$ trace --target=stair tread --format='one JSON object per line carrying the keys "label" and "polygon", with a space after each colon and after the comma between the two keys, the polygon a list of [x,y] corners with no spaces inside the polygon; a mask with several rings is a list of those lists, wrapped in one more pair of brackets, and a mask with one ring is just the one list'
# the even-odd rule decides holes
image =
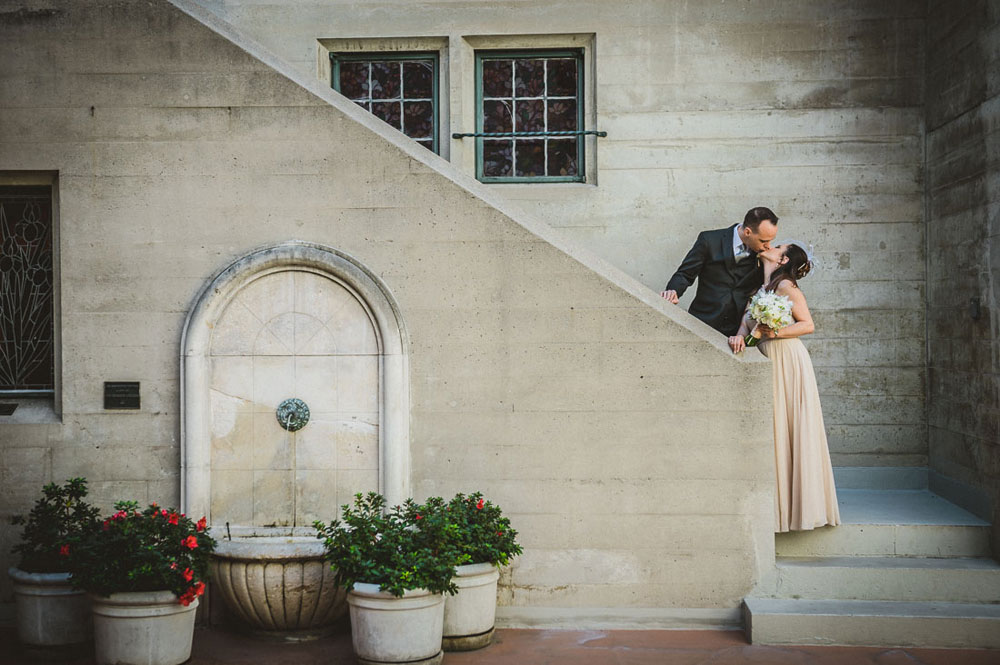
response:
{"label": "stair tread", "polygon": [[1000,572],[1000,563],[992,559],[977,557],[933,557],[908,557],[890,556],[886,557],[868,556],[832,556],[830,557],[778,557],[775,562],[779,568],[810,568],[895,569],[944,570],[971,570]]}
{"label": "stair tread", "polygon": [[941,497],[927,490],[868,490],[842,489],[837,491],[842,524],[900,525],[967,526],[988,527],[989,523]]}
{"label": "stair tread", "polygon": [[766,614],[826,615],[874,618],[910,618],[919,617],[945,619],[952,618],[960,619],[977,618],[1000,620],[1000,604],[970,603],[956,603],[937,601],[887,601],[853,600],[800,599],[749,597],[744,600],[751,613]]}

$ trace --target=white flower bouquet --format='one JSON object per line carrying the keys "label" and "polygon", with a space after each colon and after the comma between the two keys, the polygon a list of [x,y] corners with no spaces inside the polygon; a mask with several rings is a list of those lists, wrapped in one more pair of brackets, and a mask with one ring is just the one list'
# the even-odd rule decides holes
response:
{"label": "white flower bouquet", "polygon": [[[792,301],[786,296],[780,295],[772,291],[761,290],[752,297],[748,306],[748,312],[750,317],[759,324],[764,325],[776,331],[789,325],[795,321],[792,312]],[[755,346],[762,338],[757,325],[745,338],[745,343],[747,347]]]}

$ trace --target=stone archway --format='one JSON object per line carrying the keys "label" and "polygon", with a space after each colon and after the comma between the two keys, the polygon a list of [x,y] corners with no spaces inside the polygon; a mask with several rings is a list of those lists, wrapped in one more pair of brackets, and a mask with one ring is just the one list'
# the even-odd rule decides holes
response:
{"label": "stone archway", "polygon": [[[200,294],[186,321],[182,341],[182,407],[181,504],[186,514],[207,515],[211,524],[231,523],[235,535],[311,532],[312,519],[330,520],[355,491],[379,490],[393,504],[409,497],[408,389],[404,334],[397,308],[382,283],[354,259],[333,249],[307,243],[290,243],[255,251],[221,271]],[[302,430],[292,433],[279,427],[274,410],[282,400],[295,396],[310,405],[310,422]]]}

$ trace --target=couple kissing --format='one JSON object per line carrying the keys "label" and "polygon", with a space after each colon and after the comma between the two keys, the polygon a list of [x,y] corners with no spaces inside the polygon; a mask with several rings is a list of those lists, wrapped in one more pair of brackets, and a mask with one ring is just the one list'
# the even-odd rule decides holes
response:
{"label": "couple kissing", "polygon": [[660,295],[674,305],[690,286],[697,281],[697,291],[688,311],[727,337],[732,353],[741,353],[749,346],[755,346],[772,361],[773,412],[776,477],[775,532],[806,530],[841,523],[818,389],[810,356],[799,338],[814,331],[814,324],[804,296],[798,284],[812,269],[812,258],[801,243],[776,242],[778,217],[767,207],[752,207],[741,222],[726,228],[701,232]]}

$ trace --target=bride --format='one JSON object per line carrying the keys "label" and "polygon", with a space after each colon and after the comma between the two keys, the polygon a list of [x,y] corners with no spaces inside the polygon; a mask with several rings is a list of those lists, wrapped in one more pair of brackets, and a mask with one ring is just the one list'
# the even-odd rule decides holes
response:
{"label": "bride", "polygon": [[[840,524],[840,519],[832,469],[816,380],[809,354],[799,337],[813,332],[814,326],[805,298],[798,286],[798,281],[807,275],[812,266],[806,251],[796,244],[781,244],[758,254],[764,266],[764,290],[773,291],[791,299],[794,323],[777,331],[759,324],[757,330],[761,334],[760,351],[772,360],[773,409],[776,477],[775,532],[810,530],[820,526]],[[755,322],[745,315],[737,335],[728,339],[734,354],[744,351],[744,338],[751,330]]]}

